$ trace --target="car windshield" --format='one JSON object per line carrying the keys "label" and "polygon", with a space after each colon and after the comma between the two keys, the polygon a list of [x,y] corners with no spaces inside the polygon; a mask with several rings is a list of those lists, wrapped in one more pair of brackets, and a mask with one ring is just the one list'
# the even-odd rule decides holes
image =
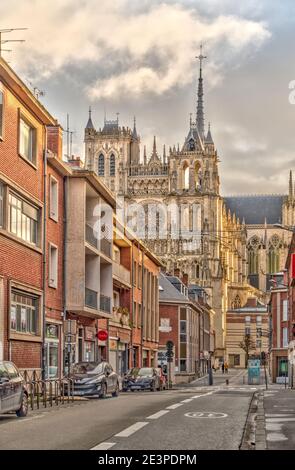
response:
{"label": "car windshield", "polygon": [[128,375],[133,376],[137,376],[139,372],[140,369],[138,368],[133,368],[128,371]]}
{"label": "car windshield", "polygon": [[98,374],[102,373],[104,368],[104,364],[103,363],[91,362],[80,362],[73,365],[72,372],[75,374]]}
{"label": "car windshield", "polygon": [[152,377],[153,375],[153,369],[151,368],[141,368],[138,373],[138,376],[147,376]]}

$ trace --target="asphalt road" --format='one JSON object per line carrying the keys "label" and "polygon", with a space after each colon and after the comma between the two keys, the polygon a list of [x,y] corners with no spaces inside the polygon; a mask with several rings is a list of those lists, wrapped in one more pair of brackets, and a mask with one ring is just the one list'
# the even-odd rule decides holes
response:
{"label": "asphalt road", "polygon": [[[240,372],[229,374],[230,384],[226,387],[224,377],[216,375],[215,386],[209,387],[199,382],[174,390],[153,393],[149,392],[121,393],[119,397],[102,400],[95,399],[62,406],[51,409],[31,412],[27,418],[21,419],[12,414],[0,416],[0,449],[109,449],[166,449],[193,449],[238,449],[241,441],[251,398],[254,388],[243,385]],[[217,416],[213,413],[223,413]]]}

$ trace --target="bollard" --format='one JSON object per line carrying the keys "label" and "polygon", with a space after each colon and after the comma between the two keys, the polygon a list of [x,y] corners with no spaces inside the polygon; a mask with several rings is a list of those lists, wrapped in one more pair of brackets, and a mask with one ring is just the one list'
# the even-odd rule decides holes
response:
{"label": "bollard", "polygon": [[226,379],[226,385],[229,385],[229,379]]}

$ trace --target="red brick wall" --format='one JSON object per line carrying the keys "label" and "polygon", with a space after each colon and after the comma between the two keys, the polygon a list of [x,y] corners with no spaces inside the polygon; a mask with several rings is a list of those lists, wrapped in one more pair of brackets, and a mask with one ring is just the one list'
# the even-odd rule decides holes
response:
{"label": "red brick wall", "polygon": [[172,340],[175,346],[175,360],[177,365],[177,360],[179,355],[178,344],[179,331],[178,310],[178,305],[172,305],[160,303],[159,311],[160,315],[160,325],[161,323],[161,318],[170,318],[170,326],[173,331],[165,333],[160,331],[159,338],[159,347],[165,347],[168,340]]}
{"label": "red brick wall", "polygon": [[[24,197],[28,202],[32,202],[42,206],[43,196],[43,152],[45,135],[43,124],[29,108],[11,92],[5,84],[4,95],[4,139],[0,143],[0,178],[7,182],[10,189]],[[5,296],[4,301],[5,320],[4,327],[5,334],[4,347],[4,358],[13,360],[19,368],[40,368],[41,348],[40,342],[34,342],[34,335],[32,341],[28,341],[12,339],[9,345],[9,314],[10,306],[9,292],[10,280],[31,288],[42,290],[42,253],[33,249],[16,239],[9,238],[9,232],[0,234],[0,274],[4,279]],[[18,152],[18,140],[20,111],[36,130],[36,165],[32,165],[21,157]],[[42,227],[42,216],[40,216],[40,224]],[[40,314],[43,308],[40,302]],[[0,82],[1,80],[1,69],[0,71]],[[27,287],[23,287],[24,292]]]}
{"label": "red brick wall", "polygon": [[[46,277],[46,308],[47,306],[46,317],[61,320],[61,313],[63,309],[63,256],[64,246],[63,242],[64,226],[63,222],[64,216],[64,197],[63,176],[61,175],[55,170],[49,164],[47,170],[47,239],[46,258],[47,262]],[[51,243],[58,247],[58,279],[57,288],[53,288],[49,286],[49,244]],[[50,218],[50,176],[52,176],[58,181],[58,222]]]}

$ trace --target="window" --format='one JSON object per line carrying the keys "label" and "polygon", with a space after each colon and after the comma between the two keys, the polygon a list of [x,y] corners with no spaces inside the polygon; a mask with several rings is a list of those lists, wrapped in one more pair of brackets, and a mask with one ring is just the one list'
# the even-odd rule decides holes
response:
{"label": "window", "polygon": [[58,220],[58,183],[51,175],[50,180],[50,217],[56,221]]}
{"label": "window", "polygon": [[134,260],[133,265],[133,285],[136,286],[137,284],[137,264]]}
{"label": "window", "polygon": [[280,261],[280,250],[282,247],[282,242],[277,234],[276,234],[271,237],[271,238],[269,242],[268,251],[268,264],[267,268],[268,270],[267,272],[271,274],[275,273],[279,271]]}
{"label": "window", "polygon": [[262,346],[262,340],[258,339],[256,341],[256,348],[261,348]]}
{"label": "window", "polygon": [[11,295],[10,318],[10,329],[17,332],[22,333],[27,333],[37,335],[39,327],[38,326],[38,306],[39,302],[38,298],[33,296],[27,295],[17,291],[12,291]]}
{"label": "window", "polygon": [[180,359],[180,372],[186,372],[186,360],[184,359]]}
{"label": "window", "polygon": [[116,163],[115,162],[115,157],[113,153],[110,157],[110,176],[115,176],[115,167]]}
{"label": "window", "polygon": [[120,264],[120,250],[117,246],[113,245],[113,259],[115,262]]}
{"label": "window", "polygon": [[181,320],[180,323],[180,342],[185,343],[186,343],[186,337],[187,339],[186,330],[186,322],[185,320]]}
{"label": "window", "polygon": [[288,319],[288,300],[284,300],[283,303],[283,321],[287,321]]}
{"label": "window", "polygon": [[19,198],[10,192],[9,197],[9,231],[24,240],[37,246],[38,218],[38,209]]}
{"label": "window", "polygon": [[138,304],[138,317],[137,326],[140,327],[141,327],[142,321],[142,308],[141,304]]}
{"label": "window", "polygon": [[20,132],[19,139],[19,149],[20,155],[28,160],[34,164],[36,160],[36,129],[30,125],[22,118],[20,118],[20,122],[19,131]]}
{"label": "window", "polygon": [[104,176],[105,172],[105,162],[104,155],[102,154],[99,155],[98,164],[98,175],[100,176]]}
{"label": "window", "polygon": [[284,348],[288,347],[288,328],[283,328],[283,346]]}
{"label": "window", "polygon": [[4,223],[4,187],[3,183],[0,182],[0,227],[3,227]]}
{"label": "window", "polygon": [[189,189],[189,167],[187,163],[186,163],[183,168],[183,189]]}
{"label": "window", "polygon": [[58,249],[55,245],[49,244],[49,286],[55,288],[57,288],[58,274]]}
{"label": "window", "polygon": [[3,121],[3,116],[4,106],[3,108],[4,100],[4,96],[3,91],[0,90],[0,138],[3,138]]}

